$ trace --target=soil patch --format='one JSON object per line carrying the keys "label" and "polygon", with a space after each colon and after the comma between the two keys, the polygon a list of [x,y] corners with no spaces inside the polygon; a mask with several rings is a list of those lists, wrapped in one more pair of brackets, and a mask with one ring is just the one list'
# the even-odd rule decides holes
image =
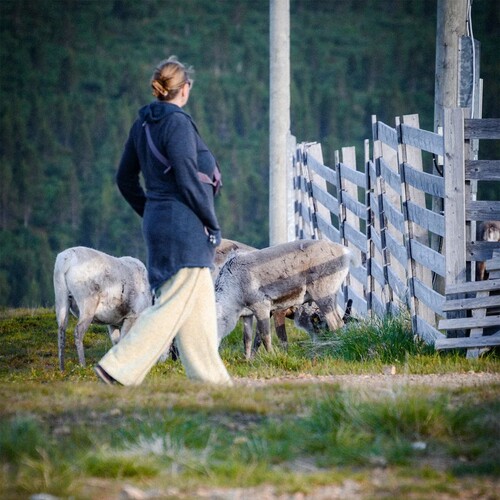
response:
{"label": "soil patch", "polygon": [[418,385],[456,389],[464,387],[471,387],[485,385],[500,384],[500,373],[478,372],[417,375],[413,374],[397,374],[393,367],[388,367],[388,373],[378,374],[366,374],[319,376],[304,374],[263,379],[241,378],[235,379],[235,384],[254,387],[262,387],[270,384],[289,383],[315,383],[338,384],[342,387],[385,391],[400,387]]}

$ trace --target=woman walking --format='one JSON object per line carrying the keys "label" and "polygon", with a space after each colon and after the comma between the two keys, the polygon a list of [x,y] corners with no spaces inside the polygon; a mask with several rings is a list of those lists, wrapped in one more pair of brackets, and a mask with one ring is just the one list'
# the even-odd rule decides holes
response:
{"label": "woman walking", "polygon": [[[107,383],[119,383],[125,385],[139,385],[175,337],[180,357],[188,377],[209,383],[231,385],[231,380],[218,352],[214,287],[210,272],[216,248],[221,242],[221,232],[214,208],[214,196],[220,183],[220,176],[215,159],[201,138],[191,117],[182,109],[188,101],[192,86],[191,71],[173,56],[158,65],[152,76],[151,85],[157,100],[141,108],[127,140],[116,177],[119,190],[130,205],[143,219],[143,231],[148,253],[147,265],[150,284],[155,296],[155,304],[143,312],[127,335],[101,359],[95,370],[100,379]],[[142,174],[145,190],[141,187],[140,180]]]}

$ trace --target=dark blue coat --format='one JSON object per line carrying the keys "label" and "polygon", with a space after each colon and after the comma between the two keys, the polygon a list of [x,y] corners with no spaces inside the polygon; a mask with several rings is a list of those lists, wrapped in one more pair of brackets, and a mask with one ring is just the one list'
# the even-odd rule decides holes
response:
{"label": "dark blue coat", "polygon": [[[151,288],[156,289],[183,267],[213,267],[215,245],[210,243],[207,232],[216,236],[216,244],[220,243],[220,229],[214,209],[214,190],[212,186],[199,180],[198,171],[205,172],[211,179],[217,162],[199,135],[190,117],[179,107],[171,103],[156,101],[142,108],[130,131],[116,177],[117,184],[121,193],[131,206],[143,219],[143,232],[148,252],[148,271]],[[165,166],[156,158],[148,144],[143,122],[148,122],[153,144],[168,161],[171,167],[167,172]],[[140,182],[141,172],[144,182],[144,190]]]}

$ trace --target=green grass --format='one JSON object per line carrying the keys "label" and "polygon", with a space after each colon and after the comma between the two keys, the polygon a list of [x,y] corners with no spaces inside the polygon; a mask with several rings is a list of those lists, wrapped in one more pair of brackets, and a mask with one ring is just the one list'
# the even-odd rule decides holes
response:
{"label": "green grass", "polygon": [[[111,347],[105,328],[93,325],[84,339],[88,368],[78,366],[70,326],[67,344],[67,370],[62,374],[57,367],[57,339],[54,313],[49,310],[5,311],[0,319],[0,498],[24,498],[42,492],[72,498],[116,498],[123,484],[132,484],[146,491],[159,491],[161,498],[183,494],[195,496],[199,487],[252,488],[266,484],[283,493],[312,493],[317,488],[354,481],[367,498],[392,497],[429,498],[439,492],[454,497],[468,493],[493,497],[498,486],[500,445],[497,428],[500,409],[498,384],[485,384],[470,388],[451,389],[418,385],[365,391],[316,380],[296,385],[286,378],[313,375],[380,374],[389,366],[405,374],[488,372],[498,374],[500,366],[496,352],[477,360],[467,360],[461,353],[439,354],[412,339],[406,317],[354,324],[332,336],[326,333],[318,344],[312,344],[304,333],[289,328],[290,344],[288,353],[277,347],[270,354],[262,350],[251,361],[244,360],[240,329],[224,340],[221,355],[237,384],[232,388],[209,387],[187,380],[180,363],[171,361],[155,366],[143,385],[136,388],[110,387],[97,383],[91,366]],[[279,383],[252,385],[237,382],[243,376],[246,380],[285,377]],[[374,480],[383,468],[385,481]]]}
{"label": "green grass", "polygon": [[400,317],[387,317],[383,319],[375,319],[369,322],[350,323],[343,329],[333,335],[327,331],[322,335],[319,342],[310,345],[311,351],[322,357],[332,357],[339,358],[349,361],[355,361],[368,362],[374,360],[384,363],[400,363],[410,356],[433,354],[433,348],[426,345],[422,342],[414,339],[410,333],[411,329],[409,318],[402,316]]}

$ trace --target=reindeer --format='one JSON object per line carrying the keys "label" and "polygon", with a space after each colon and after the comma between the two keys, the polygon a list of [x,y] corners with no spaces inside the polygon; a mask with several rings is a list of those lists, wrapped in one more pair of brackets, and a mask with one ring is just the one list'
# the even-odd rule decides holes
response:
{"label": "reindeer", "polygon": [[[478,240],[482,241],[493,242],[500,242],[500,221],[486,221],[479,224],[478,235]],[[477,263],[477,280],[480,281],[488,279],[488,274],[486,271],[486,263],[483,261]]]}
{"label": "reindeer", "polygon": [[[347,275],[354,257],[347,247],[325,240],[298,240],[296,241],[246,253],[233,254],[222,267],[215,283],[219,342],[232,331],[241,315],[253,314],[257,318],[256,349],[260,338],[267,350],[271,350],[271,339],[269,327],[269,318],[273,312],[299,306],[311,300],[315,302],[331,330],[339,329],[344,324],[337,308],[336,295]],[[247,359],[251,356],[251,337],[245,331],[244,346]]]}
{"label": "reindeer", "polygon": [[74,333],[76,347],[80,364],[85,367],[85,358],[82,338],[92,322],[108,325],[108,329],[111,340],[114,344],[127,333],[141,312],[153,303],[145,265],[137,259],[130,257],[115,257],[87,247],[73,247],[65,250],[57,255],[54,268],[55,309],[58,328],[58,348],[60,369],[64,371],[64,352],[67,326],[70,312],[79,318]]}

